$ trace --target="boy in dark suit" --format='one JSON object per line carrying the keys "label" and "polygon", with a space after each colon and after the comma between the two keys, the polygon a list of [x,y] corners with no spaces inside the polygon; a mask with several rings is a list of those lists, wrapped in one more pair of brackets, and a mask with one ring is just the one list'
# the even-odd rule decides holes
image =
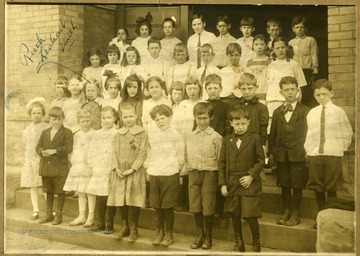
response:
{"label": "boy in dark suit", "polygon": [[[63,189],[69,170],[69,164],[68,155],[72,152],[73,146],[73,136],[71,130],[66,128],[62,125],[65,117],[62,109],[58,107],[53,107],[49,113],[49,122],[52,127],[43,131],[35,150],[40,157],[39,175],[42,176],[43,186],[43,190],[46,194],[47,206],[47,211],[46,216],[40,219],[39,223],[44,223],[52,221],[53,226],[62,223],[62,214],[65,198],[65,193]],[[58,195],[58,208],[56,212],[55,219],[52,213],[54,197],[54,193]]]}
{"label": "boy in dark suit", "polygon": [[[277,224],[281,225],[294,226],[300,223],[299,211],[302,195],[302,190],[306,185],[308,178],[308,169],[305,163],[305,158],[306,154],[304,146],[307,130],[307,126],[306,117],[310,109],[296,100],[299,92],[298,83],[294,77],[287,76],[282,78],[279,83],[281,96],[282,94],[286,101],[283,105],[274,110],[269,138],[269,154],[270,162],[274,162],[278,165],[276,170],[277,178],[277,185],[282,188],[282,196],[284,212],[277,220]],[[293,196],[291,199],[291,189],[293,189]],[[289,210],[292,205],[292,212]]]}
{"label": "boy in dark suit", "polygon": [[232,220],[236,243],[233,249],[235,251],[244,252],[245,248],[242,236],[241,218],[245,218],[250,227],[253,239],[252,252],[260,252],[260,238],[258,218],[262,217],[260,203],[260,197],[262,193],[262,187],[260,173],[264,165],[265,156],[260,137],[259,135],[248,131],[250,120],[249,116],[246,111],[241,108],[236,108],[230,111],[230,125],[234,128],[234,133],[225,137],[222,146],[220,155],[218,184],[221,185],[221,192],[226,198],[224,207],[224,211],[232,214]]}

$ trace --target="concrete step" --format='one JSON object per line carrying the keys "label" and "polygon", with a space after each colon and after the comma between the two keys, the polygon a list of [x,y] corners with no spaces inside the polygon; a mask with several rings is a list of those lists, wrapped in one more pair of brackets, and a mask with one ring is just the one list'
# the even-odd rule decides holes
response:
{"label": "concrete step", "polygon": [[[302,218],[302,223],[295,227],[280,226],[276,224],[278,214],[263,212],[263,218],[259,218],[262,245],[269,248],[273,248],[287,251],[300,252],[315,252],[316,231],[312,229],[314,223],[314,219]],[[193,236],[196,232],[194,223],[193,214],[187,212],[183,213],[176,212],[174,232],[190,236]],[[224,227],[220,227],[220,219],[216,217],[214,223],[213,238],[228,241],[233,241],[233,233],[231,221]],[[155,230],[155,214],[152,208],[141,209],[140,216],[139,227]],[[22,209],[31,210],[30,194],[28,189],[16,191],[16,207]],[[77,199],[71,197],[66,199],[64,210],[64,215],[73,218],[77,217],[78,209]],[[243,221],[243,231],[244,239],[246,244],[251,244],[252,240],[250,231],[246,221]],[[40,210],[45,211],[46,208],[44,196],[39,195]],[[118,211],[115,218],[115,223],[120,223],[122,219]],[[55,198],[54,206],[57,203]]]}
{"label": "concrete step", "polygon": [[[21,243],[26,244],[30,243],[34,237],[51,241],[55,241],[63,243],[76,245],[71,253],[84,253],[85,250],[92,254],[101,253],[107,254],[111,251],[121,252],[132,251],[155,251],[166,256],[166,252],[172,253],[177,252],[188,252],[185,254],[191,254],[195,253],[204,254],[204,253],[213,255],[221,253],[226,253],[230,252],[234,244],[233,242],[215,239],[213,239],[213,246],[211,250],[207,251],[201,250],[191,250],[190,246],[195,237],[177,233],[174,233],[174,244],[167,248],[150,244],[154,236],[154,230],[143,228],[139,228],[139,237],[136,242],[132,243],[126,238],[121,241],[116,240],[117,230],[121,229],[119,225],[115,225],[115,234],[105,234],[97,232],[93,232],[81,226],[73,227],[67,224],[73,219],[64,215],[62,224],[55,226],[50,223],[40,224],[36,221],[30,221],[31,211],[25,209],[13,208],[6,211],[6,232],[15,232],[21,236]],[[17,244],[8,240],[11,234],[5,236],[6,251],[12,252],[16,252]],[[21,253],[42,253],[45,251],[37,246],[34,245],[26,250]],[[282,250],[278,250],[262,247],[262,252],[274,253],[287,252]],[[62,246],[56,245],[54,252],[62,250]],[[246,246],[248,252],[251,246]],[[50,245],[46,248],[54,249]],[[71,248],[71,246],[66,246],[66,248]]]}

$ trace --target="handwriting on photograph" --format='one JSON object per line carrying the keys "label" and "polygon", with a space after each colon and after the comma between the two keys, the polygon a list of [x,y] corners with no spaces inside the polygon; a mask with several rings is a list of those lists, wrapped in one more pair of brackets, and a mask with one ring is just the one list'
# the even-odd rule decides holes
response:
{"label": "handwriting on photograph", "polygon": [[27,66],[33,63],[37,63],[36,72],[39,73],[43,65],[48,59],[52,52],[55,43],[59,43],[59,48],[61,53],[65,53],[66,51],[70,51],[71,47],[75,43],[75,39],[73,38],[74,32],[77,28],[77,27],[72,20],[66,21],[60,20],[58,29],[56,32],[50,33],[46,35],[41,35],[37,32],[34,36],[35,39],[33,44],[29,44],[23,43],[20,44],[20,56],[22,65]]}

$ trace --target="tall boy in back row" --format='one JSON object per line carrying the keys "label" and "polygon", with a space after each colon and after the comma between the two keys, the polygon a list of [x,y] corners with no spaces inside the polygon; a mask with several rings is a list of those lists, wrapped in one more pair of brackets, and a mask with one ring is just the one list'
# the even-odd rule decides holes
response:
{"label": "tall boy in back row", "polygon": [[[305,142],[304,147],[308,156],[309,166],[309,182],[308,187],[315,191],[315,195],[319,211],[324,209],[327,202],[333,198],[337,198],[337,191],[341,189],[343,181],[341,158],[348,149],[351,142],[353,131],[346,114],[344,110],[332,103],[332,98],[334,94],[331,83],[325,79],[320,79],[313,84],[314,96],[317,101],[320,105],[310,110],[307,117],[308,130]],[[327,192],[327,200],[324,193]],[[318,228],[315,223],[314,228]]]}
{"label": "tall boy in back row", "polygon": [[[294,226],[300,223],[299,211],[302,197],[302,189],[305,188],[308,178],[308,169],[305,162],[306,153],[303,145],[304,145],[307,129],[306,117],[310,109],[304,105],[297,101],[297,95],[299,91],[298,83],[294,77],[287,76],[282,78],[279,83],[281,95],[285,98],[286,102],[275,110],[273,114],[269,139],[269,162],[276,162],[277,185],[282,188],[282,197],[284,212],[277,220],[278,225]],[[293,195],[291,190],[293,190]]]}

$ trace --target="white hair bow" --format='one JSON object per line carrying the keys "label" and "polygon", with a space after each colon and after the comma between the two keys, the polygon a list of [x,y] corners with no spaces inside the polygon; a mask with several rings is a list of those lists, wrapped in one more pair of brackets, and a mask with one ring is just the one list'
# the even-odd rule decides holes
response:
{"label": "white hair bow", "polygon": [[26,106],[28,110],[29,108],[30,110],[31,104],[32,104],[36,102],[40,102],[41,103],[45,102],[45,99],[42,97],[35,97],[35,98],[30,100]]}

